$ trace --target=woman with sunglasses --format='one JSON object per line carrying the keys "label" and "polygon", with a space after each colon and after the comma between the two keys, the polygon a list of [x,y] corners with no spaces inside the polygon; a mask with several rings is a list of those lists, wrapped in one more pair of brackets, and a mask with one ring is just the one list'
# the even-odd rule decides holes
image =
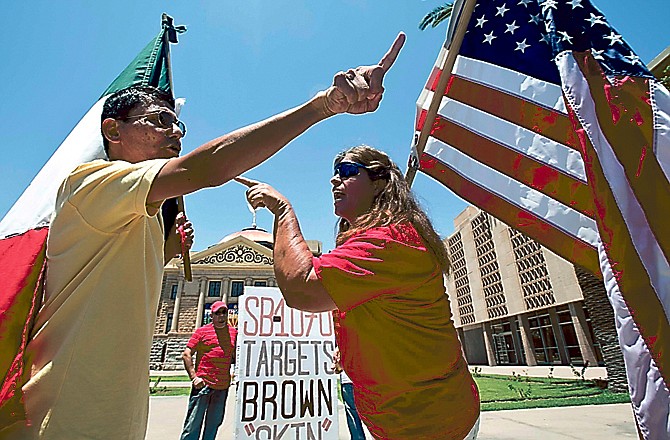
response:
{"label": "woman with sunglasses", "polygon": [[301,310],[319,312],[333,310],[342,366],[354,383],[355,399],[360,416],[377,439],[474,439],[478,430],[479,404],[478,390],[468,370],[453,323],[442,276],[450,269],[446,248],[426,215],[415,200],[398,167],[386,154],[368,146],[357,146],[340,154],[335,158],[334,175],[331,179],[335,214],[340,217],[335,250],[314,258],[301,233],[295,213],[287,199],[269,185],[242,178],[237,180],[248,186],[247,197],[253,208],[266,207],[275,215],[274,263],[276,279],[288,305]]}

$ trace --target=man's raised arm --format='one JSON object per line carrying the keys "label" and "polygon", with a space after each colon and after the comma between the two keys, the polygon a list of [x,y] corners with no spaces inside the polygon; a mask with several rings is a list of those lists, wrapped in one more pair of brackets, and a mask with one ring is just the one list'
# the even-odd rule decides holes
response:
{"label": "man's raised arm", "polygon": [[151,203],[190,193],[202,188],[218,186],[241,174],[266,160],[303,132],[320,121],[338,113],[360,114],[374,111],[378,108],[383,92],[383,78],[395,61],[405,41],[405,35],[400,33],[387,53],[376,65],[360,67],[336,74],[332,86],[321,92],[304,104],[259,122],[237,130],[208,142],[182,157],[169,160],[154,180],[147,202]]}

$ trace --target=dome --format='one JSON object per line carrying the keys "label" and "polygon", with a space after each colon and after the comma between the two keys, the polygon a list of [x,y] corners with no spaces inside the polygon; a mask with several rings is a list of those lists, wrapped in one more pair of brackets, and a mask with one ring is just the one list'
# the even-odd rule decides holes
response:
{"label": "dome", "polygon": [[260,228],[254,227],[249,227],[243,229],[240,231],[232,233],[224,237],[219,243],[227,242],[228,241],[239,236],[241,236],[265,246],[271,249],[273,248],[273,235],[265,230]]}

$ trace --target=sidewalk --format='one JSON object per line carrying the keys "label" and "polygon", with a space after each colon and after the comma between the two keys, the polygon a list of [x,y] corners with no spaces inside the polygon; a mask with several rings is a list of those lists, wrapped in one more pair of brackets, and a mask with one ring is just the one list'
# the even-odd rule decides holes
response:
{"label": "sidewalk", "polygon": [[[602,440],[637,439],[636,431],[631,409],[629,404],[607,405],[483,412],[478,440]],[[151,440],[179,439],[187,405],[187,396],[150,398],[149,424],[146,439]],[[226,416],[217,436],[217,440],[234,440],[235,388],[233,386],[227,402]],[[349,440],[343,405],[339,402],[339,440]]]}

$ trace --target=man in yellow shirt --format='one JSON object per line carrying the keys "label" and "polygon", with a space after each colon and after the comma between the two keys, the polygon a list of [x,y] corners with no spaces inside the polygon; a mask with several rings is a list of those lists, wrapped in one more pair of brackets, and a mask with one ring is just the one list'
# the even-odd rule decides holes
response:
{"label": "man in yellow shirt", "polygon": [[402,33],[379,64],[337,73],[331,87],[299,106],[206,143],[185,156],[179,157],[185,126],[176,116],[172,97],[152,88],[127,88],[109,97],[103,109],[101,128],[109,161],[99,160],[78,166],[61,185],[47,244],[48,267],[44,305],[38,314],[32,338],[26,349],[31,378],[22,388],[29,425],[15,425],[0,433],[3,438],[86,439],[144,439],[148,414],[148,361],[165,257],[160,207],[164,200],[222,184],[264,161],[314,124],[338,113],[364,113],[376,110],[383,94],[382,80],[405,42]]}

